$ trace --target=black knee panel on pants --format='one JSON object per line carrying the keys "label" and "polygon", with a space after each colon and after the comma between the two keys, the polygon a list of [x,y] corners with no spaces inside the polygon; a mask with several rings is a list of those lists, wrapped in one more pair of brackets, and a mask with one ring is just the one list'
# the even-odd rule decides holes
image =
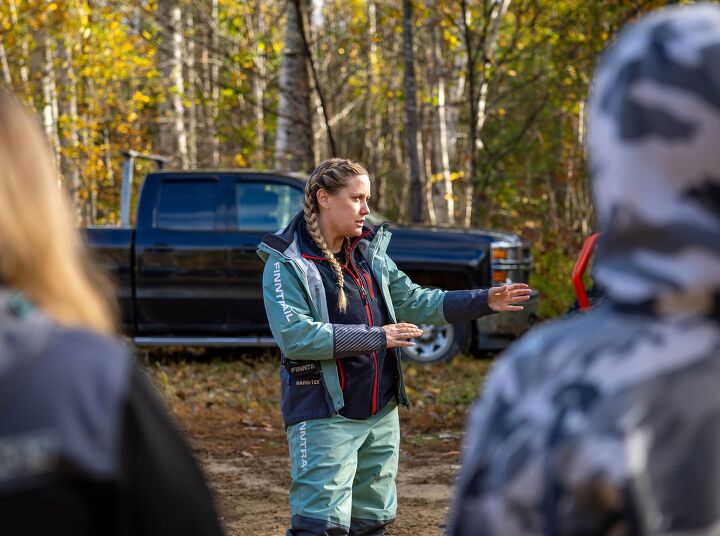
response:
{"label": "black knee panel on pants", "polygon": [[348,536],[350,533],[348,527],[329,521],[321,520],[298,515],[292,516],[292,528],[287,531],[286,536]]}
{"label": "black knee panel on pants", "polygon": [[349,536],[385,536],[385,526],[395,521],[393,520],[385,521],[371,520],[352,518],[350,527]]}

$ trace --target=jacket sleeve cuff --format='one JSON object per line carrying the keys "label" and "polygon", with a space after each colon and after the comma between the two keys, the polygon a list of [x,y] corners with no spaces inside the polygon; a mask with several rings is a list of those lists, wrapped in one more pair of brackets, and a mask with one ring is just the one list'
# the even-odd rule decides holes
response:
{"label": "jacket sleeve cuff", "polygon": [[447,292],[443,302],[443,313],[448,323],[453,323],[475,319],[495,313],[490,307],[487,302],[488,298],[488,290],[473,289],[475,290],[459,290]]}
{"label": "jacket sleeve cuff", "polygon": [[333,350],[334,356],[339,358],[365,354],[371,352],[380,350],[386,347],[387,343],[385,331],[382,327],[372,327],[364,325],[355,325],[333,324]]}

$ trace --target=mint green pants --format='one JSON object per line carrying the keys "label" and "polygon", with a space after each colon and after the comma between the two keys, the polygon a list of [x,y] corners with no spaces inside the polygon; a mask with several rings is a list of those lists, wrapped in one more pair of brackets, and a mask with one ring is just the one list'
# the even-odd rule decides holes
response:
{"label": "mint green pants", "polygon": [[290,426],[287,430],[291,467],[290,503],[292,514],[292,527],[287,534],[295,536],[326,535],[384,535],[384,526],[394,520],[397,507],[395,480],[397,472],[400,434],[397,404],[393,401],[376,415],[362,420],[354,420],[338,415],[328,418],[304,421]]}

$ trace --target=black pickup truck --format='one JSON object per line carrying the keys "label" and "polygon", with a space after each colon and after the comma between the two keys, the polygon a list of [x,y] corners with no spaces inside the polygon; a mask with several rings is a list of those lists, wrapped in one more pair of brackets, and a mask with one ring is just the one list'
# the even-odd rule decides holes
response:
{"label": "black pickup truck", "polygon": [[[263,265],[255,250],[264,235],[284,227],[301,208],[305,176],[277,172],[242,170],[210,170],[206,171],[159,171],[146,176],[138,203],[135,227],[91,227],[84,230],[87,242],[98,261],[112,273],[118,288],[124,330],[138,345],[273,346],[262,300],[261,277]],[[422,285],[448,289],[481,288],[513,282],[527,282],[532,265],[528,244],[515,235],[487,230],[393,226],[389,254],[414,281]],[[497,349],[525,330],[534,319],[538,301],[535,295],[522,313],[501,313],[473,322],[442,326],[424,326],[424,334],[405,357],[420,361],[448,360],[456,353],[468,351],[472,342],[475,348]],[[371,215],[368,220],[379,224],[379,217]]]}

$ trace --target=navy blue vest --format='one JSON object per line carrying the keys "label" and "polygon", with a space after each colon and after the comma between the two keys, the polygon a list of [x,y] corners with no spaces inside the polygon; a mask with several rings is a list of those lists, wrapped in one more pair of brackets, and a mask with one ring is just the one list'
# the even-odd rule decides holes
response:
{"label": "navy blue vest", "polygon": [[[346,313],[339,312],[337,278],[330,263],[323,255],[307,231],[305,222],[299,224],[299,247],[304,257],[316,263],[324,285],[328,307],[329,321],[334,324],[358,324],[381,326],[389,323],[389,316],[377,282],[371,272],[369,265],[356,246],[360,238],[351,238],[351,262],[347,262],[344,251],[336,256],[343,266],[344,276],[343,288],[347,299]],[[382,350],[372,353],[336,359],[338,373],[345,403],[339,414],[352,419],[362,419],[373,415],[382,409],[398,393],[398,365],[395,350]],[[318,363],[314,362],[295,361],[283,358],[283,380],[288,383],[283,410],[287,425],[309,418],[319,418],[332,416],[332,406],[325,395]],[[303,391],[302,396],[292,396],[293,391]],[[373,239],[369,234],[364,238]]]}

